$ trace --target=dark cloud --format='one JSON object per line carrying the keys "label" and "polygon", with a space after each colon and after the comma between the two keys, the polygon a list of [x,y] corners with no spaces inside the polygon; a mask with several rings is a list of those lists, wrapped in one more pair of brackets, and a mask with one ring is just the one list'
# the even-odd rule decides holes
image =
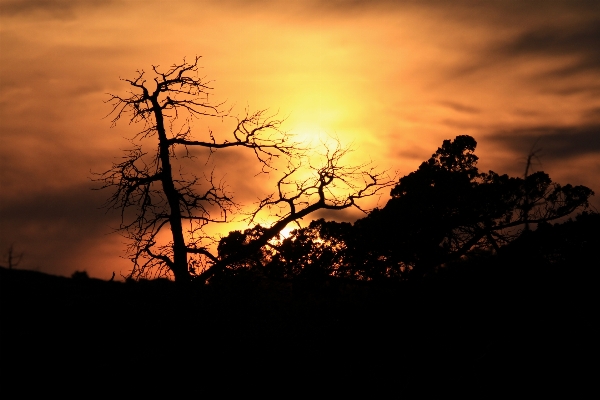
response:
{"label": "dark cloud", "polygon": [[[522,13],[538,12],[552,8],[576,10],[599,8],[596,0],[588,0],[575,2],[566,0],[532,0],[525,2],[518,2],[499,0],[490,0],[483,2],[475,0],[455,0],[450,3],[445,0],[318,0],[306,0],[294,2],[312,10],[320,10],[346,14],[351,13],[377,10],[381,11],[402,9],[407,7],[424,8],[434,8],[446,14],[453,12],[470,12],[480,16],[492,10],[494,14],[501,12],[511,15]],[[277,0],[224,0],[228,3],[262,6],[274,6],[285,3]]]}
{"label": "dark cloud", "polygon": [[[499,0],[491,0],[484,2],[473,0],[455,0],[450,4],[445,0],[303,0],[292,2],[283,2],[279,0],[222,0],[218,5],[223,8],[248,11],[255,10],[260,13],[269,12],[279,13],[284,12],[293,12],[296,17],[300,15],[320,18],[323,13],[338,15],[363,14],[369,12],[384,12],[395,11],[409,8],[429,10],[442,13],[447,16],[466,17],[484,17],[512,16],[555,9],[563,9],[572,11],[598,9],[598,3],[594,0],[572,2],[567,0],[533,0],[525,2],[510,2]],[[0,6],[3,16],[9,17],[20,16],[28,17],[33,15],[61,19],[69,19],[75,17],[78,13],[91,8],[101,8],[120,3],[112,0],[0,0]],[[198,0],[185,3],[204,7],[211,2]],[[153,2],[149,1],[138,7],[151,6]]]}
{"label": "dark cloud", "polygon": [[551,73],[560,76],[567,76],[586,71],[600,71],[600,18],[595,18],[582,24],[577,24],[573,26],[555,26],[551,25],[523,33],[511,42],[506,43],[495,50],[507,57],[534,56],[544,56],[557,57],[572,56],[574,59],[570,65],[556,68]]}
{"label": "dark cloud", "polygon": [[71,19],[75,17],[77,13],[84,9],[93,7],[98,8],[115,2],[112,0],[20,0],[4,0],[0,2],[0,9],[4,17],[17,17],[22,16],[27,17],[34,15],[59,19]]}
{"label": "dark cloud", "polygon": [[598,20],[594,20],[582,25],[578,25],[570,27],[558,26],[548,26],[524,33],[511,42],[503,46],[504,52],[511,54],[534,54],[538,53],[542,54],[559,55],[575,53],[583,53],[591,51],[595,53],[599,52],[598,45],[598,41],[600,37],[600,25]]}
{"label": "dark cloud", "polygon": [[[586,95],[591,98],[598,97],[600,94],[600,85],[596,85],[589,81],[588,84],[582,85],[574,84],[569,80],[565,80],[565,84],[562,85],[563,87],[550,86],[550,85],[540,88],[540,93],[544,93],[553,94],[563,96]],[[545,76],[548,74],[543,74],[542,78],[546,81]]]}
{"label": "dark cloud", "polygon": [[600,107],[596,107],[584,111],[583,113],[583,117],[589,119],[600,122]]}
{"label": "dark cloud", "polygon": [[541,112],[537,110],[527,109],[522,109],[516,108],[518,109],[513,110],[513,113],[518,116],[525,117],[537,117],[541,115]]}
{"label": "dark cloud", "polygon": [[[589,10],[580,10],[578,17],[567,23],[532,23],[530,27],[526,27],[518,34],[509,39],[504,39],[497,43],[489,43],[485,49],[475,52],[475,58],[456,69],[451,75],[455,77],[476,73],[482,70],[510,68],[514,62],[521,63],[525,61],[542,59],[547,60],[547,68],[538,70],[537,77],[544,79],[551,77],[556,78],[568,78],[581,73],[600,73],[600,5],[589,5]],[[557,90],[579,92],[590,88],[570,87]],[[565,7],[564,12],[572,11]]]}
{"label": "dark cloud", "polygon": [[[0,251],[12,244],[25,253],[23,268],[38,268],[44,271],[66,275],[76,269],[85,269],[85,265],[78,265],[80,253],[93,252],[93,248],[116,238],[107,236],[119,223],[119,215],[114,212],[107,213],[101,206],[109,194],[98,191],[92,191],[92,183],[75,185],[58,189],[52,189],[20,197],[3,198],[0,204],[0,219],[2,223],[0,234],[0,243],[3,247]],[[115,260],[121,254],[114,254]]]}
{"label": "dark cloud", "polygon": [[481,113],[481,109],[474,107],[450,101],[442,101],[438,103],[443,106],[451,109],[458,112],[472,114],[477,114]]}
{"label": "dark cloud", "polygon": [[484,128],[484,124],[473,120],[463,121],[451,119],[445,119],[440,121],[441,124],[448,127],[464,131],[465,130],[471,130],[480,131]]}
{"label": "dark cloud", "polygon": [[303,11],[308,12],[315,16],[314,12],[342,13],[347,14],[377,10],[384,8],[395,8],[399,5],[411,2],[409,1],[379,0],[370,1],[360,0],[309,0],[290,2],[282,2],[278,0],[223,0],[220,4],[225,4],[229,7],[233,6],[235,7],[252,8],[264,10],[269,10],[280,11],[284,8],[290,10]]}
{"label": "dark cloud", "polygon": [[591,126],[574,127],[570,128],[558,127],[543,127],[519,129],[507,130],[500,131],[486,137],[486,140],[497,143],[517,153],[526,154],[534,145],[541,150],[541,154],[545,158],[556,160],[561,160],[596,153],[600,156],[600,125],[589,125]]}

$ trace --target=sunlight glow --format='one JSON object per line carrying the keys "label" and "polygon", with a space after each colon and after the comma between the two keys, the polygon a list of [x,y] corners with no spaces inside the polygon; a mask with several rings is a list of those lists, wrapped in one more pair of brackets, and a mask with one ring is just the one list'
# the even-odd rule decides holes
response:
{"label": "sunlight glow", "polygon": [[299,228],[295,225],[291,224],[287,226],[279,233],[281,240],[287,239],[287,238],[291,237],[291,232]]}
{"label": "sunlight glow", "polygon": [[[537,137],[545,153],[542,167],[555,181],[586,185],[598,191],[599,152],[594,135],[600,122],[599,65],[594,43],[598,7],[557,2],[547,8],[529,1],[516,8],[509,2],[477,2],[470,0],[444,5],[433,2],[320,2],[301,0],[294,2],[183,1],[176,8],[163,1],[147,0],[141,8],[138,2],[2,2],[0,84],[1,180],[2,227],[0,243],[29,244],[22,266],[68,276],[85,264],[89,275],[109,279],[114,271],[129,271],[132,263],[120,257],[124,241],[105,237],[121,222],[117,212],[98,212],[107,197],[106,191],[90,191],[90,171],[103,172],[132,144],[125,139],[140,131],[141,125],[123,123],[111,130],[106,93],[126,94],[130,86],[119,78],[132,78],[140,68],[149,78],[152,65],[166,66],[201,55],[199,74],[210,82],[210,100],[230,111],[232,118],[199,118],[190,125],[196,140],[228,140],[237,117],[249,111],[268,110],[285,121],[282,127],[307,152],[290,182],[315,182],[310,167],[319,167],[332,139],[339,138],[341,147],[353,149],[339,164],[343,168],[367,163],[400,176],[413,172],[444,140],[467,134],[478,139],[479,168],[517,176],[523,173],[522,159]],[[235,149],[210,152],[190,148],[190,159],[182,147],[177,154],[182,173],[198,175],[200,192],[211,173],[241,207],[227,216],[227,223],[208,225],[204,233],[218,240],[233,230],[244,230],[259,223],[267,227],[290,210],[276,209],[261,214],[249,227],[246,219],[260,200],[278,191],[276,185],[288,168],[284,156],[274,161],[274,168],[264,172],[252,152]],[[364,198],[363,209],[384,206],[390,191],[381,191],[381,197]],[[346,212],[318,214],[329,219],[350,219],[352,209]],[[327,194],[343,197],[348,190],[340,183]],[[147,30],[147,21],[160,21],[160,29]],[[168,226],[156,240],[168,244]],[[600,208],[600,195],[590,199],[596,209]],[[31,212],[42,204],[46,207],[43,215]],[[298,188],[291,184],[283,188],[290,192]],[[202,245],[216,247],[208,238]],[[290,235],[292,225],[281,234]]]}

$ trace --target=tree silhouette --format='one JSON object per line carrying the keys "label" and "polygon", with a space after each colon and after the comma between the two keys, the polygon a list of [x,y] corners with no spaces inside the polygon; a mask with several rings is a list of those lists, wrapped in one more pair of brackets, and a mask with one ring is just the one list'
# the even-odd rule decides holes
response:
{"label": "tree silhouette", "polygon": [[[237,275],[249,272],[275,279],[287,279],[300,278],[312,280],[330,276],[338,278],[351,278],[355,270],[351,260],[343,256],[346,244],[351,242],[351,223],[340,223],[319,219],[310,223],[307,227],[293,231],[289,237],[269,244],[259,252],[248,254],[235,265],[230,265],[226,271],[233,275]],[[241,232],[237,231],[224,238],[219,245],[221,254],[237,254],[243,246],[257,236],[257,228]]]}
{"label": "tree silhouette", "polygon": [[437,266],[456,260],[475,249],[497,251],[518,238],[529,224],[544,224],[566,216],[578,209],[587,207],[589,197],[594,193],[585,186],[560,185],[553,182],[547,174],[540,172],[529,174],[523,178],[514,178],[492,172],[482,173],[477,169],[476,142],[471,136],[458,136],[453,141],[445,140],[440,148],[415,171],[400,179],[391,192],[392,197],[382,209],[375,209],[366,217],[355,222],[353,226],[333,222],[315,221],[308,227],[298,231],[275,249],[277,253],[268,260],[270,266],[284,276],[301,276],[304,268],[322,268],[330,275],[362,280],[401,279],[431,274]]}
{"label": "tree silhouette", "polygon": [[[135,79],[122,79],[132,87],[126,96],[111,95],[113,126],[126,115],[131,123],[142,123],[144,128],[130,139],[133,147],[125,152],[124,158],[98,177],[103,187],[114,190],[106,205],[121,211],[120,230],[130,242],[128,251],[134,264],[131,276],[140,277],[156,270],[160,276],[172,272],[176,281],[189,281],[193,275],[204,281],[219,271],[260,250],[289,223],[320,209],[338,210],[358,205],[355,200],[373,195],[383,188],[391,186],[394,182],[367,165],[352,167],[343,166],[342,159],[346,152],[339,148],[325,150],[323,165],[312,166],[308,153],[281,128],[282,120],[267,114],[266,110],[246,114],[241,118],[230,116],[229,111],[222,110],[223,104],[212,104],[207,97],[211,89],[206,81],[198,76],[198,56],[192,61],[175,64],[165,70],[152,66],[152,79],[147,79],[144,71],[138,71]],[[206,227],[211,224],[229,222],[232,214],[241,208],[227,191],[224,182],[209,174],[203,180],[192,174],[184,174],[178,162],[177,148],[183,148],[185,157],[190,157],[189,148],[202,148],[212,153],[222,149],[245,148],[252,152],[264,172],[275,169],[274,162],[278,157],[287,160],[288,169],[277,183],[276,192],[263,198],[250,216],[251,223],[261,213],[270,212],[276,220],[271,227],[255,230],[258,234],[243,243],[236,252],[226,252],[227,245],[216,252],[211,248],[219,240],[206,234]],[[236,125],[229,138],[219,139],[210,130],[204,140],[196,140],[192,134],[191,121],[201,117],[236,118]],[[312,168],[310,178],[296,179],[307,165]],[[150,145],[157,146],[155,152],[144,150]],[[167,229],[170,239],[165,242],[162,238]],[[345,189],[340,196],[340,185]]]}
{"label": "tree silhouette", "polygon": [[8,269],[16,268],[19,265],[23,258],[24,254],[23,252],[19,253],[16,253],[14,244],[11,244],[7,250],[5,259],[6,259]]}
{"label": "tree silhouette", "polygon": [[526,225],[542,223],[565,217],[579,208],[587,208],[589,197],[594,193],[585,186],[562,185],[553,182],[545,172],[537,172],[522,178],[515,178],[493,172],[480,173],[476,165],[478,158],[474,153],[477,142],[470,136],[457,136],[454,141],[445,140],[429,160],[421,164],[418,170],[402,178],[391,192],[392,198],[382,210],[376,210],[358,224],[358,229],[365,229],[374,242],[374,246],[380,249],[379,256],[388,259],[391,264],[401,263],[408,264],[414,274],[421,275],[444,263],[462,256],[474,248],[487,248],[496,250],[518,237]]}
{"label": "tree silhouette", "polygon": [[596,266],[593,260],[597,260],[597,250],[600,245],[600,232],[597,228],[600,224],[600,213],[585,211],[561,223],[540,223],[535,231],[525,232],[511,244],[504,255],[505,259],[512,259],[522,263],[535,264],[540,270],[542,266],[547,270],[553,267],[554,271],[562,277],[572,276],[578,279],[592,278],[596,271]]}

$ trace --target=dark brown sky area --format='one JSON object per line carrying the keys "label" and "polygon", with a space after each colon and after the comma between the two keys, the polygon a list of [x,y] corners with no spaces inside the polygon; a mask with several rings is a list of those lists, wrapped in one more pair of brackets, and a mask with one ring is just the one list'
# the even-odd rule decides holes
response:
{"label": "dark brown sky area", "polygon": [[[19,267],[64,275],[84,269],[94,277],[109,278],[112,272],[127,274],[130,262],[123,259],[123,239],[110,230],[118,225],[119,214],[100,209],[109,192],[93,191],[92,173],[107,170],[129,143],[124,139],[141,128],[124,122],[110,129],[108,93],[123,94],[127,88],[119,79],[134,77],[137,69],[149,70],[152,64],[166,66],[200,54],[202,74],[212,81],[214,102],[226,101],[234,113],[267,108],[287,118],[284,128],[318,152],[319,146],[334,137],[354,149],[348,163],[373,162],[381,168],[395,171],[401,176],[414,170],[445,140],[465,133],[477,138],[481,169],[522,176],[527,154],[534,144],[541,149],[534,164],[560,183],[583,184],[600,193],[600,3],[596,1],[328,1],[177,1],[128,1],[0,0],[0,248],[3,256],[11,244],[24,256]],[[273,190],[277,175],[254,177],[259,168],[251,154],[222,152],[207,160],[201,152],[191,169],[212,169],[226,180],[236,199],[250,210],[257,199]],[[227,133],[231,120],[195,120],[193,129],[199,139],[209,130]],[[361,216],[358,211],[318,216],[351,221]],[[214,233],[243,228],[243,222],[238,221]],[[364,206],[370,207],[387,202],[385,195]],[[591,201],[600,210],[599,195]]]}

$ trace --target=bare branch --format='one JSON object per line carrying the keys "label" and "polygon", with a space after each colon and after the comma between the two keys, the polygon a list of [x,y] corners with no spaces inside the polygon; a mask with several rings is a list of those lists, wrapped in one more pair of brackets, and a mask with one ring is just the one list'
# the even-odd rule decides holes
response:
{"label": "bare branch", "polygon": [[277,191],[259,202],[257,209],[251,215],[250,221],[252,224],[260,213],[267,210],[281,221],[292,221],[301,218],[318,209],[340,210],[350,207],[355,207],[365,213],[369,212],[358,205],[357,200],[375,196],[385,189],[395,185],[396,177],[390,177],[386,171],[378,172],[369,163],[356,166],[346,166],[342,159],[348,154],[348,150],[342,148],[338,142],[335,149],[327,149],[323,156],[324,160],[320,166],[316,167],[308,160],[308,169],[311,174],[307,179],[296,179],[303,171],[299,165],[306,161],[302,160],[297,164],[289,164],[288,169],[277,183]]}
{"label": "bare branch", "polygon": [[[249,215],[249,223],[253,224],[261,213],[265,212],[277,220],[268,228],[256,227],[253,238],[246,243],[233,254],[218,255],[220,259],[199,275],[199,279],[204,280],[208,279],[218,271],[238,263],[245,258],[257,253],[283,230],[289,224],[321,209],[338,210],[355,207],[363,212],[368,213],[356,201],[371,197],[396,184],[397,178],[389,176],[386,171],[378,172],[368,164],[353,166],[344,166],[343,158],[349,151],[341,147],[338,141],[334,150],[326,148],[322,164],[318,167],[313,166],[310,160],[301,160],[296,163],[290,162],[287,170],[277,183],[277,191],[258,202],[256,210]],[[308,165],[307,170],[312,173],[309,177],[299,180],[297,176],[304,172],[301,164]]]}
{"label": "bare branch", "polygon": [[[395,179],[374,170],[369,164],[348,167],[341,161],[347,152],[338,145],[335,149],[325,151],[323,164],[314,165],[305,148],[293,140],[293,136],[281,129],[284,120],[265,110],[254,112],[246,111],[242,117],[232,116],[222,103],[212,103],[209,98],[212,88],[209,81],[199,75],[198,56],[190,62],[185,61],[165,68],[153,65],[149,74],[139,69],[133,79],[121,79],[130,86],[126,95],[109,94],[110,114],[112,127],[123,118],[142,125],[142,129],[130,139],[133,147],[107,171],[96,175],[101,189],[113,190],[105,206],[121,211],[121,222],[118,229],[129,242],[128,253],[133,263],[131,277],[142,277],[150,273],[173,274],[176,280],[188,281],[192,272],[203,276],[234,261],[216,255],[212,250],[220,240],[207,234],[206,229],[210,224],[226,223],[243,208],[233,198],[226,183],[214,175],[214,169],[200,177],[183,171],[176,150],[183,148],[185,158],[194,158],[189,150],[194,147],[207,149],[210,157],[213,152],[233,148],[247,149],[253,153],[263,172],[270,172],[287,163],[288,167],[277,183],[277,191],[260,201],[255,212],[248,217],[252,223],[259,213],[266,212],[277,220],[270,228],[258,230],[248,248],[256,250],[265,245],[286,225],[320,209],[340,210],[353,206],[366,212],[359,204],[358,200],[377,195],[383,189],[392,186]],[[217,138],[210,129],[201,138],[192,134],[194,121],[202,117],[235,118],[234,126],[229,136]],[[155,152],[149,152],[141,147],[149,140],[156,141]]]}

